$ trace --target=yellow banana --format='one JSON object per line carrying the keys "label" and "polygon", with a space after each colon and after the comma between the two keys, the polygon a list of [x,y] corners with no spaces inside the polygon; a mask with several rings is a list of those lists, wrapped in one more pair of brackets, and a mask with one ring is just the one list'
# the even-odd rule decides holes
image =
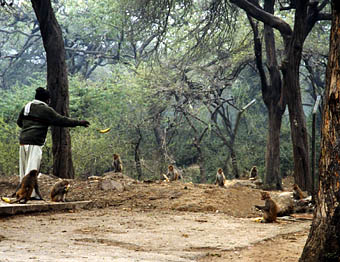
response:
{"label": "yellow banana", "polygon": [[107,128],[105,129],[99,130],[100,133],[106,133],[110,131],[111,129],[112,128]]}
{"label": "yellow banana", "polygon": [[1,197],[2,200],[7,203],[10,203],[11,200],[9,198],[5,197]]}
{"label": "yellow banana", "polygon": [[257,218],[256,218],[252,221],[257,222],[262,223],[260,222],[264,219],[261,217]]}

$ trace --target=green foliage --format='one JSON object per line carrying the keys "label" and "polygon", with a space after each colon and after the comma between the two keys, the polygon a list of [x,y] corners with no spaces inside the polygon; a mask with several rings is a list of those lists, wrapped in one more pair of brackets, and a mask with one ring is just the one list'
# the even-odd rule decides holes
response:
{"label": "green foliage", "polygon": [[20,111],[27,102],[34,99],[35,90],[38,86],[42,86],[38,76],[37,75],[37,79],[29,78],[26,80],[31,84],[23,86],[18,84],[13,86],[11,91],[5,90],[0,89],[0,95],[2,98],[0,101],[0,109],[1,107],[0,116],[0,173],[8,175],[18,172],[18,161],[19,143],[18,139],[20,130],[16,123]]}
{"label": "green foliage", "polygon": [[[216,135],[206,103],[217,92],[223,89],[221,99],[234,98],[234,105],[241,108],[255,98],[257,102],[242,114],[235,142],[236,155],[240,172],[247,171],[256,164],[260,174],[264,175],[267,128],[267,112],[262,100],[259,79],[256,71],[246,65],[253,61],[252,33],[246,16],[227,2],[187,1],[115,1],[107,0],[69,1],[64,0],[53,3],[64,36],[69,69],[70,117],[80,119],[85,119],[91,122],[90,128],[71,128],[72,150],[76,176],[100,175],[111,168],[112,153],[119,153],[122,157],[126,175],[137,177],[135,165],[135,149],[138,138],[142,138],[139,149],[143,174],[143,178],[159,178],[159,168],[163,165],[154,132],[156,115],[160,123],[160,128],[166,132],[166,149],[175,159],[176,165],[187,171],[187,175],[194,182],[199,182],[198,153],[193,144],[193,137],[209,127],[201,144],[208,182],[214,182],[217,167],[226,166],[225,175],[231,178],[231,165],[225,162],[229,156],[229,150]],[[19,130],[15,123],[18,114],[24,104],[33,98],[35,87],[45,86],[45,69],[44,51],[37,32],[26,45],[27,34],[33,30],[31,23],[19,21],[9,17],[6,21],[1,19],[0,23],[7,30],[12,23],[14,32],[4,37],[1,57],[21,52],[26,55],[18,59],[5,59],[0,61],[0,68],[8,68],[3,78],[7,89],[0,89],[0,149],[0,173],[11,174],[17,172],[17,158]],[[317,49],[318,56],[313,56],[312,65],[327,53],[328,24],[322,21],[310,34],[305,45],[308,54]],[[281,134],[281,173],[289,173],[293,166],[288,116],[284,116]],[[43,152],[42,172],[50,172],[52,164],[51,139],[48,135]],[[309,79],[308,70],[304,68],[302,86],[305,90],[305,102],[312,103]],[[184,117],[185,110],[204,122],[193,120],[197,133],[188,125]],[[27,2],[23,7],[27,12],[18,16],[33,22],[35,16]],[[237,111],[230,105],[225,107],[234,126]],[[286,11],[284,20],[292,24],[293,16]],[[102,135],[97,130],[111,127],[111,131]],[[316,72],[322,72],[322,63],[319,63]],[[230,135],[225,131],[226,138],[230,140]],[[242,73],[237,75],[239,69]],[[223,125],[219,119],[218,124]]]}
{"label": "green foliage", "polygon": [[[111,168],[112,157],[113,153],[119,153],[123,160],[127,173],[134,172],[133,153],[133,146],[137,138],[135,129],[138,125],[144,131],[149,125],[147,112],[150,105],[147,99],[149,95],[149,90],[145,88],[143,80],[135,77],[133,73],[120,70],[115,76],[100,83],[95,83],[88,80],[84,80],[79,77],[70,78],[70,109],[72,117],[83,118],[89,120],[91,124],[90,127],[85,129],[79,128],[72,130],[72,144],[73,158],[76,169],[76,173],[80,175],[88,174],[100,174]],[[98,129],[111,128],[111,131],[105,134],[98,133]]]}
{"label": "green foliage", "polygon": [[4,174],[6,175],[11,174],[14,172],[18,172],[18,164],[19,146],[17,137],[19,133],[19,128],[13,123],[6,123],[0,115],[0,149],[1,147],[0,154],[0,174]]}

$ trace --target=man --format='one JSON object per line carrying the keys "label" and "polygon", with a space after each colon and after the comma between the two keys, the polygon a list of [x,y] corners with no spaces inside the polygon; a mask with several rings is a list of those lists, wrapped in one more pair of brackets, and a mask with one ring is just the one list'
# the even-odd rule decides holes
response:
{"label": "man", "polygon": [[[22,128],[20,134],[19,143],[20,141],[19,158],[19,172],[20,180],[21,182],[24,176],[34,169],[39,170],[42,157],[42,148],[45,142],[45,141],[49,125],[64,127],[71,127],[82,126],[87,127],[91,124],[85,120],[77,120],[66,117],[59,114],[52,108],[48,106],[50,99],[50,95],[49,91],[41,87],[36,89],[35,99],[24,106],[20,113],[17,122],[18,126]],[[31,196],[32,199],[39,199],[34,191]]]}

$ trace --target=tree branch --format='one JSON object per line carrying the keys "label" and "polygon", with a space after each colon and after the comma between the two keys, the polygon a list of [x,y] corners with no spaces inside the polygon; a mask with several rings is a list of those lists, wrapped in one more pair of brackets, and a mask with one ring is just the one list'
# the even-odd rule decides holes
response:
{"label": "tree branch", "polygon": [[285,37],[292,35],[292,30],[288,23],[287,23],[281,19],[269,13],[258,7],[246,0],[230,0],[230,2],[236,5],[240,8],[244,10],[247,14],[262,22],[271,26],[280,31],[281,35]]}

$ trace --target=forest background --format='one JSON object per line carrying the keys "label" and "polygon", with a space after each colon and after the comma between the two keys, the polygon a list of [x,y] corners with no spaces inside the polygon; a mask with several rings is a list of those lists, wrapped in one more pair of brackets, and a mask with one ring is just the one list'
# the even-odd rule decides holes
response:
{"label": "forest background", "polygon": [[[265,156],[268,127],[267,110],[261,95],[261,85],[254,56],[254,40],[252,28],[245,13],[234,6],[226,3],[214,9],[213,2],[197,1],[190,5],[183,1],[174,1],[171,10],[157,10],[163,5],[143,6],[141,1],[54,1],[53,8],[63,33],[69,77],[70,113],[71,118],[86,119],[92,123],[89,129],[71,128],[72,154],[76,177],[99,175],[111,168],[113,152],[121,155],[125,169],[124,173],[138,179],[158,179],[170,162],[183,170],[185,179],[197,183],[214,181],[217,168],[222,166],[228,179],[246,172],[255,164],[263,178],[265,170]],[[11,175],[18,172],[18,137],[20,129],[16,125],[17,114],[27,102],[33,99],[35,89],[39,86],[46,86],[46,59],[37,21],[29,1],[24,1],[13,9],[1,9],[0,26],[0,146],[0,174]],[[320,21],[313,28],[305,42],[300,70],[300,83],[309,136],[312,132],[312,110],[318,95],[322,96],[329,44],[330,21]],[[291,174],[294,166],[288,113],[287,109],[283,116],[280,138],[280,172],[282,176]],[[49,135],[44,149],[42,173],[51,173],[52,164],[51,139]],[[290,9],[280,13],[281,18],[293,26],[294,14]],[[319,109],[316,122],[317,152],[319,148],[321,116]],[[111,131],[102,135],[98,130],[111,127]],[[278,53],[283,50],[283,42],[277,47]],[[242,111],[255,98],[256,102]]]}

